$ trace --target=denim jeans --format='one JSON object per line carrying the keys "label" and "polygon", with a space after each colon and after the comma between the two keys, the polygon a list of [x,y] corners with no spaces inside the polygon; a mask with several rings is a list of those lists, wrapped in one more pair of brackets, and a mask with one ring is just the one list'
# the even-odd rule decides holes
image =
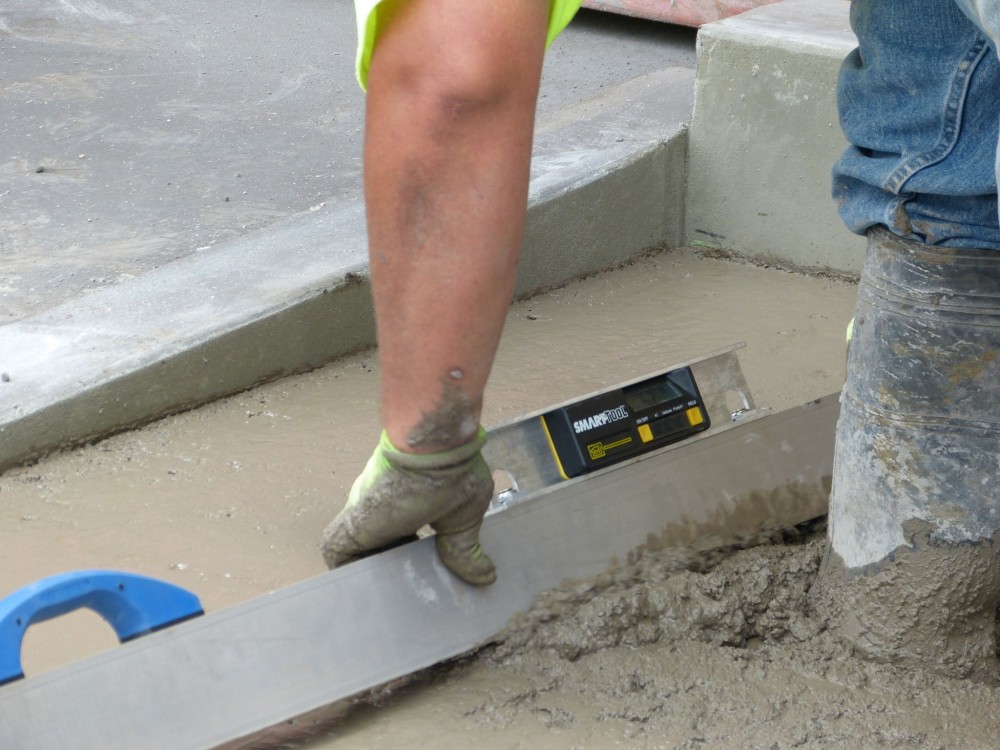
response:
{"label": "denim jeans", "polygon": [[872,226],[883,225],[898,236],[937,246],[1000,250],[997,189],[997,145],[1000,132],[1000,61],[997,54],[997,40],[1000,35],[1000,0],[852,0],[851,22],[860,44],[842,65],[838,89],[841,125],[850,145],[833,168],[833,194],[843,219],[850,230],[862,235]]}

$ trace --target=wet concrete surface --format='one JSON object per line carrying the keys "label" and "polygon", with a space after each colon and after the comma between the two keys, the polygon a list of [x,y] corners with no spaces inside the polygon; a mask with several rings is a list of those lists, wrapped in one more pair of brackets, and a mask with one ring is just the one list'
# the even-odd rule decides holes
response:
{"label": "wet concrete surface", "polygon": [[[359,203],[364,98],[354,81],[355,18],[351,3],[298,0],[277,3],[165,2],[158,0],[45,0],[0,9],[0,66],[5,72],[0,98],[5,115],[0,132],[0,324],[17,320],[98,288],[117,283],[320,205]],[[541,120],[610,86],[665,67],[694,67],[694,30],[585,11],[554,45],[546,63],[539,110]]]}
{"label": "wet concrete surface", "polygon": [[[196,592],[211,612],[323,571],[318,547],[321,530],[338,510],[377,439],[377,355],[373,352],[351,357],[314,372],[288,378],[91,446],[63,453],[0,477],[0,591],[7,591],[55,572],[95,567],[124,569],[169,580]],[[620,271],[596,276],[513,306],[487,397],[485,419],[487,426],[746,339],[741,359],[759,404],[781,409],[836,390],[843,377],[842,329],[856,293],[850,285],[699,258],[695,253],[679,251],[648,258]],[[110,630],[85,611],[29,630],[23,655],[29,676],[115,643]],[[377,735],[400,747],[418,740],[410,723],[382,723],[377,712],[357,730],[357,746],[377,746]],[[511,747],[492,726],[472,723],[461,730],[487,747]],[[499,690],[536,681],[536,676],[490,678],[488,674],[474,679]],[[426,694],[402,700],[415,706],[430,699],[436,713],[448,709]]]}
{"label": "wet concrete surface", "polygon": [[[771,544],[721,555],[665,548],[611,574],[548,593],[492,647],[227,748],[425,748],[430,737],[438,747],[499,749],[708,748],[992,748],[1000,726],[995,710],[999,688],[857,657],[829,629],[836,614],[814,585],[826,544],[821,524],[811,532],[769,539]],[[87,567],[121,568],[169,580],[196,592],[211,612],[321,572],[319,533],[343,502],[377,438],[377,352],[366,352],[11,472],[0,478],[0,591],[7,591],[52,573]],[[709,259],[677,249],[513,305],[485,405],[487,426],[745,340],[740,358],[759,405],[781,411],[838,389],[844,378],[843,329],[854,308],[856,291],[852,284]],[[23,653],[27,678],[115,644],[110,629],[86,611],[30,628]]]}

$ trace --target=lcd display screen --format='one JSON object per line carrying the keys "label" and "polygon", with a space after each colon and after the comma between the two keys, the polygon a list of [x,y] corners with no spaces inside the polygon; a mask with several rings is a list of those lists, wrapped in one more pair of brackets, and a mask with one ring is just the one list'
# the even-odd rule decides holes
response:
{"label": "lcd display screen", "polygon": [[639,412],[672,400],[683,398],[684,394],[666,379],[654,384],[626,394],[625,397],[626,403],[632,412]]}

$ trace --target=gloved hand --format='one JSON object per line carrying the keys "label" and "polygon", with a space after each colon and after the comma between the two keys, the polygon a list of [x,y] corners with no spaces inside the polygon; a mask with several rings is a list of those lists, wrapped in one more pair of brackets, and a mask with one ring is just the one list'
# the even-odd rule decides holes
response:
{"label": "gloved hand", "polygon": [[479,545],[479,531],[493,494],[491,473],[480,451],[487,438],[481,426],[477,435],[470,443],[442,452],[426,454],[406,453],[396,450],[383,430],[380,442],[362,473],[353,484],[347,504],[323,533],[322,550],[327,566],[333,568],[350,562],[412,535],[426,523],[435,530],[437,551],[444,565],[461,579],[473,585],[488,585],[496,580],[495,566]]}

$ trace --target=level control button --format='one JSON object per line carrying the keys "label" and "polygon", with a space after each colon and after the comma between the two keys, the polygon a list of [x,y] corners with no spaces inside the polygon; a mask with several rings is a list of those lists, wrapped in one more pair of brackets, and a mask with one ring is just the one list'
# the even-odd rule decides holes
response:
{"label": "level control button", "polygon": [[638,433],[642,442],[645,443],[651,442],[654,438],[652,430],[649,424],[643,424],[638,426]]}
{"label": "level control button", "polygon": [[704,417],[700,408],[696,406],[687,409],[686,413],[690,426],[696,426],[702,424],[704,421]]}

